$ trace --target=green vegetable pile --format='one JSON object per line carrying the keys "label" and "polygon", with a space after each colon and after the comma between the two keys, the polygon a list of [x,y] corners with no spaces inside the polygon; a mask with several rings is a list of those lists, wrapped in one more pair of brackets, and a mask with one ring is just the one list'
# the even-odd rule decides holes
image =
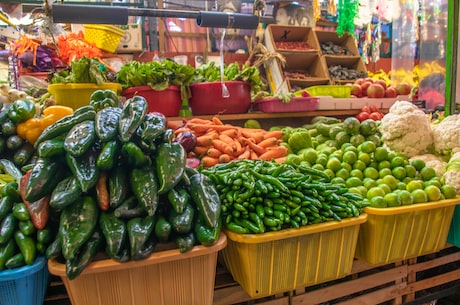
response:
{"label": "green vegetable pile", "polygon": [[35,144],[38,154],[38,159],[35,164],[24,176],[24,198],[31,202],[48,198],[50,207],[58,220],[55,224],[57,235],[45,253],[48,258],[64,259],[66,263],[66,272],[69,279],[76,278],[92,260],[97,252],[104,248],[108,257],[121,262],[145,259],[154,251],[158,242],[173,242],[182,253],[188,251],[196,244],[213,245],[217,240],[221,231],[219,198],[213,184],[202,174],[186,166],[186,152],[180,143],[174,141],[174,130],[168,129],[165,116],[160,113],[148,113],[147,101],[142,97],[136,96],[124,102],[123,109],[94,102],[95,107],[90,105],[82,107],[51,125],[40,135]]}
{"label": "green vegetable pile", "polygon": [[76,60],[72,62],[70,68],[54,74],[51,80],[51,84],[66,83],[94,83],[99,85],[107,82],[106,67],[96,59],[92,58],[81,57],[81,58]]}
{"label": "green vegetable pile", "polygon": [[[6,269],[10,269],[33,264],[37,256],[45,254],[46,249],[54,237],[50,226],[41,221],[43,217],[47,217],[42,213],[34,213],[42,202],[24,203],[21,198],[17,181],[11,176],[12,180],[2,186],[0,195],[0,271]],[[2,163],[8,162],[8,160],[3,159]]]}
{"label": "green vegetable pile", "polygon": [[[259,69],[257,67],[244,65],[244,64],[240,67],[238,63],[234,62],[224,67],[224,81],[244,81],[250,83],[251,93],[253,95],[255,95],[261,91],[266,87],[265,83],[262,80]],[[195,69],[195,75],[192,83],[209,82],[216,82],[221,80],[221,76],[220,67],[216,66],[214,62],[209,62]]]}
{"label": "green vegetable pile", "polygon": [[124,89],[137,86],[149,86],[153,89],[159,91],[165,90],[170,86],[179,86],[181,89],[181,94],[183,99],[188,98],[190,95],[189,85],[194,77],[194,68],[188,65],[182,65],[170,60],[165,60],[161,62],[147,62],[143,63],[136,61],[131,61],[122,66],[117,75],[117,82],[121,84]]}
{"label": "green vegetable pile", "polygon": [[220,165],[201,171],[215,183],[222,203],[222,220],[226,229],[238,233],[261,233],[289,228],[298,228],[302,226],[330,221],[339,221],[344,218],[356,217],[363,213],[363,208],[369,204],[361,195],[349,192],[347,187],[329,182],[330,178],[323,172],[310,167],[290,165],[285,163],[270,162],[259,160],[240,160]]}

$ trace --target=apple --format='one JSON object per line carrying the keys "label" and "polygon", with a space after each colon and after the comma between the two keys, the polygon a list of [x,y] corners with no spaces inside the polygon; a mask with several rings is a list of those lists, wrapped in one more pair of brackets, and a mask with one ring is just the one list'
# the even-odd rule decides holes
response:
{"label": "apple", "polygon": [[370,85],[374,84],[373,83],[368,81],[366,81],[361,84],[362,92],[362,96],[367,96],[367,91]]}
{"label": "apple", "polygon": [[385,95],[385,90],[383,86],[379,84],[373,83],[375,84],[371,84],[367,89],[367,96],[370,98],[383,98]]}
{"label": "apple", "polygon": [[412,89],[410,84],[406,82],[400,82],[402,83],[398,83],[395,87],[396,90],[398,95],[409,95]]}
{"label": "apple", "polygon": [[355,80],[354,83],[360,85],[364,82],[364,78],[359,78]]}
{"label": "apple", "polygon": [[385,81],[381,79],[379,79],[374,82],[374,83],[382,85],[382,86],[385,90],[387,87],[387,85]]}
{"label": "apple", "polygon": [[362,87],[358,84],[352,84],[351,87],[351,95],[358,97],[362,97]]}
{"label": "apple", "polygon": [[385,93],[385,97],[389,98],[393,98],[397,97],[398,94],[395,87],[389,86],[390,87],[386,88]]}

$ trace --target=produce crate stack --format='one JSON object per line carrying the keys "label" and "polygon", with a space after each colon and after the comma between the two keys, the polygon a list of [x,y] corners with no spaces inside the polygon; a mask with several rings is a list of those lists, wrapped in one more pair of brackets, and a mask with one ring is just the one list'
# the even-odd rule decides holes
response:
{"label": "produce crate stack", "polygon": [[352,82],[359,78],[363,78],[367,77],[367,69],[360,55],[353,36],[346,34],[340,37],[336,32],[328,31],[315,31],[316,36],[320,47],[321,56],[325,62],[330,80],[331,83],[338,84],[343,84]]}
{"label": "produce crate stack", "polygon": [[320,46],[313,29],[309,27],[283,26],[276,25],[269,25],[265,32],[265,42],[267,49],[271,52],[276,52],[280,54],[285,58],[285,62],[284,66],[275,58],[268,60],[265,67],[270,89],[273,94],[286,93],[314,85],[326,85],[330,83],[329,77],[325,63],[320,53]]}

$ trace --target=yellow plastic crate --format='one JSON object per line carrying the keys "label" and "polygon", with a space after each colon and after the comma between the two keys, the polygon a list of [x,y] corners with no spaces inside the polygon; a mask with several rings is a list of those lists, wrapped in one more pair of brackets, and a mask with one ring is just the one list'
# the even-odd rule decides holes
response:
{"label": "yellow plastic crate", "polygon": [[335,98],[349,98],[351,95],[351,86],[341,85],[317,85],[319,86],[314,86],[308,87],[304,90],[306,90],[313,96],[331,96]]}
{"label": "yellow plastic crate", "polygon": [[305,226],[298,229],[289,229],[261,234],[242,234],[226,231],[227,238],[227,247],[220,252],[221,257],[227,268],[233,277],[252,298],[259,298],[344,277],[351,272],[360,224],[366,222],[367,216],[363,214],[356,218],[345,219],[340,222],[329,222]]}
{"label": "yellow plastic crate", "polygon": [[54,84],[48,85],[48,90],[54,97],[56,104],[70,107],[75,109],[79,108],[83,106],[89,105],[91,95],[94,91],[102,89],[104,90],[109,89],[117,93],[118,96],[121,96],[122,88],[121,84],[115,83],[105,83],[100,85],[89,83],[69,83],[67,84]]}
{"label": "yellow plastic crate", "polygon": [[100,49],[111,53],[115,53],[116,49],[120,42],[120,41],[124,34],[124,30],[114,26],[109,25],[84,24],[85,36],[85,40],[89,42],[93,43]]}
{"label": "yellow plastic crate", "polygon": [[448,233],[456,204],[460,203],[460,197],[453,199],[445,200],[434,202],[389,208],[376,208],[366,207],[365,212],[368,216],[367,222],[361,226],[358,239],[356,251],[356,257],[363,260],[372,265],[378,265],[390,263],[419,256],[437,252],[445,247]]}
{"label": "yellow plastic crate", "polygon": [[216,269],[218,251],[226,246],[227,238],[222,233],[216,244],[212,246],[206,246],[200,245],[185,253],[180,253],[178,249],[166,250],[152,253],[146,260],[132,261],[120,263],[110,259],[95,261],[88,265],[82,273],[74,280],[70,280],[66,277],[65,264],[52,259],[47,263],[50,273],[61,277],[70,299],[72,305],[138,305],[142,304],[175,305],[212,305],[213,301]]}

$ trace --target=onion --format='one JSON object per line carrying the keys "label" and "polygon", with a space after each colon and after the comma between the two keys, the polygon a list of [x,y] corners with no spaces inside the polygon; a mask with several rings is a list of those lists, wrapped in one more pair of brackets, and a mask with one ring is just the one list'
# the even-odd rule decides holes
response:
{"label": "onion", "polygon": [[199,159],[195,157],[190,157],[186,159],[186,165],[192,168],[197,168],[199,167],[201,162],[200,159]]}
{"label": "onion", "polygon": [[184,131],[174,140],[179,143],[183,146],[187,153],[192,151],[196,145],[197,141],[196,136],[193,132],[188,131]]}

